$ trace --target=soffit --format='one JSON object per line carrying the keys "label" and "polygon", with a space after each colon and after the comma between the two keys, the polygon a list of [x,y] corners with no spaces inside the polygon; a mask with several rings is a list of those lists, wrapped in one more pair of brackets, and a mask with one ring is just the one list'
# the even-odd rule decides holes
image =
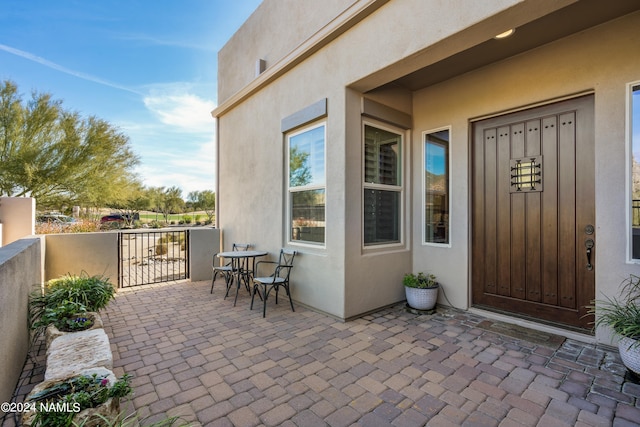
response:
{"label": "soffit", "polygon": [[[515,34],[505,39],[497,40],[492,38],[474,46],[384,84],[377,88],[399,87],[412,91],[421,89],[473,70],[507,58],[628,14],[640,9],[640,2],[636,0],[617,0],[613,1],[591,0],[582,0],[516,28]],[[366,78],[352,86],[367,90]]]}

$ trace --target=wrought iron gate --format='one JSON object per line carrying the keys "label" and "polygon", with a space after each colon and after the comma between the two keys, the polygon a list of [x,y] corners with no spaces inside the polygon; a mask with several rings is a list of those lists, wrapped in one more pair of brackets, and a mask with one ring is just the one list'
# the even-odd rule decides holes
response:
{"label": "wrought iron gate", "polygon": [[127,287],[185,279],[189,277],[189,265],[188,261],[189,253],[189,234],[187,230],[165,231],[131,231],[123,231],[118,233],[119,262],[118,286],[122,288]]}

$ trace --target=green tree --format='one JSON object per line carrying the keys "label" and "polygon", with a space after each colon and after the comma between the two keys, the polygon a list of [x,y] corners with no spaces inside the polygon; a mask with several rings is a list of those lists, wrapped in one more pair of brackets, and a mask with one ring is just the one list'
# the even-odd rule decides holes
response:
{"label": "green tree", "polygon": [[9,80],[0,85],[0,183],[0,196],[28,196],[36,198],[40,208],[76,204],[88,206],[98,206],[117,201],[122,188],[135,183],[136,179],[132,169],[139,163],[138,157],[131,150],[128,137],[104,120],[95,117],[83,118],[77,113],[64,110],[61,101],[52,99],[50,94],[33,92],[30,100],[24,102],[16,85]]}
{"label": "green tree", "polygon": [[204,210],[207,215],[209,221],[213,221],[213,218],[215,214],[216,198],[215,192],[208,190],[202,191],[194,191],[189,193],[188,198],[189,201],[192,205],[194,210]]}
{"label": "green tree", "polygon": [[167,224],[169,221],[169,215],[173,213],[179,213],[183,210],[185,203],[182,197],[182,190],[176,186],[165,189],[164,187],[153,187],[148,190],[150,193],[149,200],[150,198],[150,204],[156,212],[161,212]]}
{"label": "green tree", "polygon": [[311,180],[311,172],[308,163],[309,152],[301,151],[295,146],[290,148],[290,163],[289,167],[290,173],[290,187],[294,187],[303,186],[309,184]]}
{"label": "green tree", "polygon": [[126,191],[121,194],[120,199],[114,202],[107,204],[107,206],[118,211],[125,219],[124,224],[126,227],[130,227],[134,225],[134,221],[139,217],[139,212],[143,210],[148,210],[152,206],[150,194],[140,183],[130,186]]}

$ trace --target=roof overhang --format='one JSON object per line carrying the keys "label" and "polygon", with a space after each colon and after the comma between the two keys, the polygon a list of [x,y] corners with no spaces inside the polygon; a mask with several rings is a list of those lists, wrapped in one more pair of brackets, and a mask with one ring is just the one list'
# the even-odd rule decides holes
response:
{"label": "roof overhang", "polygon": [[[392,65],[354,83],[351,87],[361,92],[365,92],[382,87],[399,87],[409,91],[415,91],[535,48],[640,10],[640,2],[636,0],[616,0],[612,1],[592,0],[580,0],[548,14],[518,25],[519,16],[522,16],[522,11],[508,10],[490,20],[479,23],[475,26],[454,35],[407,58],[400,63]],[[506,39],[494,39],[495,35],[510,28],[515,28],[515,33]],[[468,46],[453,53],[450,46],[464,46]],[[469,43],[475,38],[474,44]]]}

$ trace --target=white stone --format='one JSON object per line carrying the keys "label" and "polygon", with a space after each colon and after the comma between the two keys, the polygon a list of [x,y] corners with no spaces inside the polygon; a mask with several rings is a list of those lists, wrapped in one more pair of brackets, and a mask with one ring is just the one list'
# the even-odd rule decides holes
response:
{"label": "white stone", "polygon": [[47,351],[47,364],[44,381],[60,378],[65,378],[84,370],[91,368],[103,367],[111,370],[113,366],[113,358],[108,337],[103,329],[95,329],[72,333],[61,336],[52,341]]}

